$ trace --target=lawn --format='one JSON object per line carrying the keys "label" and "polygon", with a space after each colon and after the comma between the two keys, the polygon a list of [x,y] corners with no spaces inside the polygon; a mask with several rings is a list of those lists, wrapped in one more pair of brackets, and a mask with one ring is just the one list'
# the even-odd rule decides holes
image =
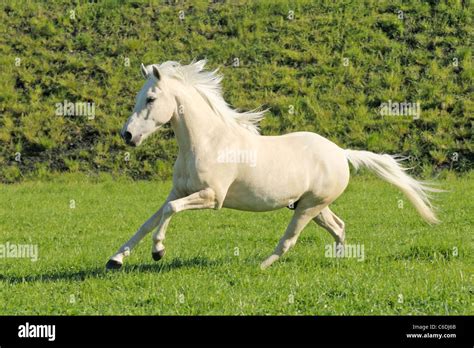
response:
{"label": "lawn", "polygon": [[121,179],[83,179],[66,175],[51,182],[36,181],[0,186],[0,244],[38,244],[39,257],[36,263],[26,258],[0,258],[0,315],[38,314],[103,315],[221,315],[263,314],[288,315],[455,314],[473,315],[473,205],[474,188],[472,176],[439,180],[440,185],[450,191],[437,196],[442,224],[432,227],[423,222],[412,207],[396,189],[373,177],[364,175],[353,178],[347,191],[331,207],[346,223],[347,243],[364,246],[364,261],[353,258],[338,259],[325,257],[325,246],[334,242],[329,234],[314,223],[307,226],[295,247],[281,260],[265,271],[260,270],[259,263],[271,253],[290,219],[291,211],[287,210],[265,213],[251,213],[228,210],[216,211],[192,211],[179,214],[171,221],[166,240],[167,254],[163,260],[155,263],[151,257],[151,237],[147,236],[132,252],[121,271],[106,272],[104,266],[107,260],[161,204],[171,186],[171,182],[132,181]]}

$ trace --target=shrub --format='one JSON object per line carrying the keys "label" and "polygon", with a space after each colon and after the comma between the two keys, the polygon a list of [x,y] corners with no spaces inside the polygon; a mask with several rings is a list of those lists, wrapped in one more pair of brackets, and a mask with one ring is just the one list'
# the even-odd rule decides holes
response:
{"label": "shrub", "polygon": [[[418,172],[453,170],[461,172],[471,170],[473,161],[472,120],[474,105],[472,98],[473,79],[472,50],[469,45],[472,33],[472,4],[465,2],[374,1],[263,1],[228,2],[187,1],[158,4],[141,1],[119,4],[113,1],[72,4],[68,2],[2,2],[0,6],[0,142],[0,181],[9,182],[21,179],[22,174],[43,175],[49,171],[71,171],[120,173],[135,178],[169,178],[178,148],[170,130],[166,128],[137,149],[126,148],[118,134],[133,107],[134,97],[143,83],[139,73],[139,64],[176,60],[186,63],[195,59],[208,58],[210,68],[220,67],[225,76],[224,85],[225,99],[242,110],[262,106],[271,110],[262,124],[262,134],[278,134],[300,130],[314,131],[347,148],[402,154],[416,160]],[[380,116],[380,104],[389,100],[420,102],[422,110],[420,119]],[[55,115],[55,105],[64,101],[95,102],[96,114],[94,119]],[[21,149],[22,162],[15,161],[13,155]],[[237,56],[242,65],[235,69],[231,64]],[[125,152],[130,152],[132,162],[122,161]],[[184,11],[184,20],[178,19],[179,11]],[[291,104],[296,112],[288,112]],[[36,163],[43,163],[40,171]]]}

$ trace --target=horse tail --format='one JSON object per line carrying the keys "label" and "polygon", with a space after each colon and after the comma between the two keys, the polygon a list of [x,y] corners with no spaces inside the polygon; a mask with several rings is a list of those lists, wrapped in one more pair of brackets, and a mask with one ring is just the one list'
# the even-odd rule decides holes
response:
{"label": "horse tail", "polygon": [[360,167],[365,167],[381,178],[399,188],[407,197],[410,200],[424,220],[431,224],[435,224],[440,222],[437,218],[434,212],[434,208],[430,201],[430,192],[444,192],[442,190],[431,187],[428,183],[416,180],[404,172],[408,169],[399,164],[404,158],[384,154],[382,155],[367,151],[348,150],[345,150],[346,157],[356,170]]}

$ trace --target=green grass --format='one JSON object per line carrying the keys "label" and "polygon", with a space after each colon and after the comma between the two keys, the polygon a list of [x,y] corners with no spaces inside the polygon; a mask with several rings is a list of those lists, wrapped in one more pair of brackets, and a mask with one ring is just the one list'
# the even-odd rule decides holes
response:
{"label": "green grass", "polygon": [[[114,1],[0,1],[0,139],[0,182],[17,182],[29,177],[36,178],[52,172],[111,172],[141,179],[169,179],[177,152],[177,145],[168,126],[137,149],[128,149],[118,133],[133,110],[135,97],[143,83],[140,73],[140,65],[176,60],[186,64],[195,59],[208,58],[208,69],[219,68],[224,77],[223,84],[224,98],[233,106],[243,110],[261,107],[270,111],[261,124],[263,134],[274,135],[296,131],[317,132],[343,147],[410,156],[410,165],[424,175],[448,168],[463,172],[471,170],[474,162],[472,132],[474,69],[472,54],[474,2],[470,1],[369,0],[365,1],[339,0],[324,1],[304,0],[162,1],[152,0]],[[380,105],[389,102],[420,102],[422,111],[419,119],[380,115]],[[71,102],[95,102],[96,117],[92,120],[82,116],[56,116],[56,103]],[[179,11],[184,11],[185,19],[180,22]],[[239,67],[233,67],[235,57],[239,59]],[[288,19],[289,11],[294,11],[294,19]],[[128,151],[131,161],[123,161]],[[17,152],[21,154],[21,161],[15,160]]]}
{"label": "green grass", "polygon": [[[170,183],[101,180],[95,181],[66,178],[52,182],[27,182],[20,184],[0,186],[0,242],[39,244],[39,259],[36,263],[26,259],[0,259],[0,315],[37,314],[179,315],[258,314],[354,315],[385,314],[473,314],[473,235],[473,176],[440,180],[442,187],[451,191],[440,195],[438,203],[443,224],[432,227],[424,223],[405,199],[402,210],[397,205],[402,195],[389,185],[372,177],[359,176],[353,179],[347,191],[333,206],[333,210],[346,222],[348,242],[364,244],[366,260],[359,262],[355,259],[332,259],[324,257],[324,246],[333,241],[328,233],[312,223],[306,228],[296,246],[281,260],[265,271],[259,269],[260,262],[271,253],[292,215],[288,210],[266,213],[251,213],[228,210],[184,212],[172,219],[166,239],[167,255],[157,264],[150,258],[151,244],[149,236],[134,250],[121,271],[109,272],[104,271],[105,262],[160,205],[170,187]],[[71,199],[75,199],[76,209],[69,208]],[[234,256],[236,246],[240,256]]]}

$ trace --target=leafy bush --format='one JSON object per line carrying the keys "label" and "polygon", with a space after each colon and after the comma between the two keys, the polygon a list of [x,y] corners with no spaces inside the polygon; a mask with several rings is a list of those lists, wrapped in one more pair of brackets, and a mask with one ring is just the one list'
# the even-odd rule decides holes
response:
{"label": "leafy bush", "polygon": [[[0,5],[0,157],[0,181],[13,182],[27,175],[43,175],[47,172],[109,172],[139,178],[169,178],[178,147],[168,126],[137,149],[126,148],[118,133],[133,108],[135,95],[143,82],[139,73],[139,65],[175,60],[187,63],[194,59],[208,58],[210,68],[220,67],[225,76],[224,84],[225,98],[233,105],[242,109],[264,106],[271,112],[262,123],[262,133],[271,135],[300,130],[317,132],[344,147],[407,155],[419,173],[443,169],[466,171],[472,169],[472,116],[474,111],[472,53],[468,43],[472,40],[472,4],[467,1],[346,1],[317,2],[309,0],[277,1],[233,2],[175,1],[160,2],[134,1],[123,4],[113,1],[72,4],[65,1],[43,2],[6,1]],[[380,115],[380,104],[389,101],[420,102],[422,111],[419,119]],[[95,117],[57,116],[56,105],[65,101],[95,103]],[[234,58],[239,58],[240,67],[233,67]],[[21,152],[21,161],[16,160],[17,152]]]}

